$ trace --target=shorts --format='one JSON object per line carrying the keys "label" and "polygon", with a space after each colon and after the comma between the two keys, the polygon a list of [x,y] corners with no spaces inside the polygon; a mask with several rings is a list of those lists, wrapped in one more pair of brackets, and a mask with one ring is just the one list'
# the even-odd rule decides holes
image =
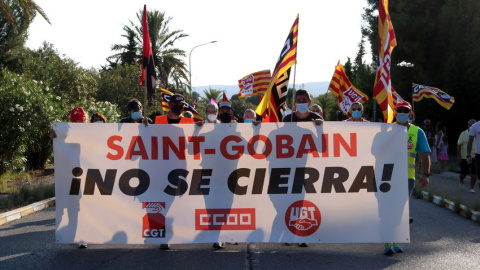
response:
{"label": "shorts", "polygon": [[463,175],[476,174],[476,169],[475,158],[472,159],[472,164],[467,164],[467,160],[466,159],[462,159],[460,163],[460,174]]}

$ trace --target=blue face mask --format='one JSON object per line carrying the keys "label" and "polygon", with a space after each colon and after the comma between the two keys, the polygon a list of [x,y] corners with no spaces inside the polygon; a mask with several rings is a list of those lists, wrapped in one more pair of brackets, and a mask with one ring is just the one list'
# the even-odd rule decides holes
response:
{"label": "blue face mask", "polygon": [[131,114],[131,118],[134,120],[139,120],[141,117],[141,112],[132,112]]}
{"label": "blue face mask", "polygon": [[297,110],[298,112],[302,113],[306,113],[308,111],[309,107],[308,108],[308,103],[298,103],[296,104]]}
{"label": "blue face mask", "polygon": [[362,114],[362,112],[360,111],[352,111],[352,117],[356,119],[361,118]]}
{"label": "blue face mask", "polygon": [[246,119],[245,118],[244,123],[253,123],[253,119]]}
{"label": "blue face mask", "polygon": [[408,122],[409,118],[409,113],[397,113],[396,118],[399,123],[404,124]]}

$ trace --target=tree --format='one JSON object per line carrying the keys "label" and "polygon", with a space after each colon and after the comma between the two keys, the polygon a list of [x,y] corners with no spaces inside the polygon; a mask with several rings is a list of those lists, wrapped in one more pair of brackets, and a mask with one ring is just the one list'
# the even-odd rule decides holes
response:
{"label": "tree", "polygon": [[[7,67],[11,69],[18,68],[18,63],[20,55],[23,49],[28,36],[28,28],[31,22],[16,3],[10,3],[9,11],[15,24],[11,24],[7,17],[0,17],[0,70]],[[4,0],[1,5],[5,4]]]}
{"label": "tree", "polygon": [[[171,17],[166,17],[165,12],[155,11],[147,11],[148,26],[154,60],[158,74],[160,87],[165,88],[170,90],[177,89],[177,91],[183,90],[180,81],[181,79],[188,81],[187,77],[188,71],[186,64],[182,59],[186,56],[186,52],[175,47],[175,43],[181,39],[188,36],[181,30],[170,30],[170,25]],[[130,21],[130,26],[124,26],[124,30],[127,32],[127,36],[131,33],[135,33],[135,37],[137,45],[137,58],[142,60],[141,55],[143,45],[142,26],[142,16],[143,12],[141,9],[137,14],[139,26]],[[124,50],[129,46],[119,44],[111,46],[120,50]],[[171,79],[176,84],[170,84]],[[191,102],[191,96],[187,101]],[[116,55],[110,56],[115,57]]]}
{"label": "tree", "polygon": [[36,4],[34,0],[0,0],[0,14],[9,22],[12,27],[16,27],[17,23],[18,15],[11,6],[19,7],[24,15],[26,15],[27,19],[31,22],[35,17],[37,12],[50,24],[50,22],[47,16],[41,7]]}
{"label": "tree", "polygon": [[[458,1],[452,0],[414,0],[406,1],[390,0],[389,5],[389,10],[398,45],[393,51],[391,63],[392,86],[406,100],[411,101],[412,93],[412,82],[440,88],[455,97],[455,103],[450,111],[439,106],[432,98],[413,103],[417,122],[421,122],[427,117],[435,123],[441,121],[449,128],[450,145],[455,145],[457,135],[466,128],[467,119],[478,118],[478,113],[472,113],[471,108],[477,107],[480,100],[476,90],[480,88],[478,63],[480,59],[480,49],[477,45],[480,38],[480,2],[473,0]],[[378,27],[377,16],[378,0],[368,0],[368,5],[363,16],[366,23],[363,31],[370,41],[372,54],[375,63],[378,53]]]}
{"label": "tree", "polygon": [[135,33],[130,27],[124,26],[123,30],[126,32],[123,37],[127,38],[127,45],[119,44],[113,45],[111,49],[113,51],[120,51],[120,53],[111,56],[107,58],[107,62],[108,61],[111,68],[114,68],[118,66],[118,64],[124,65],[125,64],[131,64],[138,61],[136,60],[141,56],[141,52],[138,51],[140,47],[135,38]]}

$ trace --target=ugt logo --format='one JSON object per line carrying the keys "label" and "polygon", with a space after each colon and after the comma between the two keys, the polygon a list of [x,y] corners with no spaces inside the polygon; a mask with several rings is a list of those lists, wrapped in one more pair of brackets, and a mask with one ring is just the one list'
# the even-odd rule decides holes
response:
{"label": "ugt logo", "polygon": [[287,208],[285,215],[285,222],[288,229],[294,234],[298,236],[305,237],[311,235],[317,231],[320,226],[321,220],[321,214],[317,206],[311,202],[305,200],[301,200],[293,203]]}
{"label": "ugt logo", "polygon": [[165,238],[165,217],[163,213],[161,213],[165,208],[165,202],[142,202],[142,208],[147,210],[147,214],[143,218],[143,227],[142,238]]}

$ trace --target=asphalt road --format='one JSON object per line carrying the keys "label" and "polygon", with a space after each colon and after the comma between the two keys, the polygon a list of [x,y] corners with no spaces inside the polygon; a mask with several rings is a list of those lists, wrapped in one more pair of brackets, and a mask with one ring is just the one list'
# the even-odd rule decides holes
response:
{"label": "asphalt road", "polygon": [[406,252],[390,257],[383,255],[383,244],[312,244],[307,248],[301,248],[296,245],[289,246],[279,243],[241,243],[237,245],[228,245],[225,249],[215,250],[208,244],[172,245],[172,249],[167,251],[160,250],[158,245],[89,245],[87,249],[78,249],[76,245],[63,245],[55,243],[54,229],[55,225],[55,207],[48,208],[7,224],[0,226],[0,270],[13,269],[408,269],[480,269],[480,224],[426,201],[411,198],[411,215],[415,220],[411,227],[411,243],[402,245]]}

